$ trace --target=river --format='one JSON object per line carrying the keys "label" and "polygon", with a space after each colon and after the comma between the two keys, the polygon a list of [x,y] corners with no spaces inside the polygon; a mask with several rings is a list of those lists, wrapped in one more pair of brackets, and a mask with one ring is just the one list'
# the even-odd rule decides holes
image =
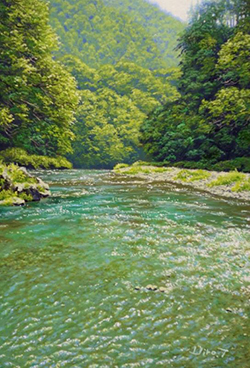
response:
{"label": "river", "polygon": [[[44,367],[48,368],[69,367],[135,367],[222,368],[226,367],[247,368],[250,362],[249,347],[249,301],[250,209],[248,205],[234,200],[217,199],[207,195],[202,195],[183,188],[161,183],[151,184],[141,180],[127,179],[107,171],[70,170],[66,171],[45,171],[38,174],[51,185],[52,197],[37,203],[31,203],[23,207],[8,207],[0,209],[1,272],[0,277],[1,304],[0,309],[0,367]],[[147,290],[148,283],[165,288],[165,292]]]}

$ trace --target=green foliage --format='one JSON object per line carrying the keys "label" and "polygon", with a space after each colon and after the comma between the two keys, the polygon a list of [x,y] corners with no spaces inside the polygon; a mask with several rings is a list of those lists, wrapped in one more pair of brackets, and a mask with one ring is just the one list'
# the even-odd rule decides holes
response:
{"label": "green foliage", "polygon": [[115,171],[120,169],[129,167],[129,165],[124,163],[119,164],[115,165],[116,166],[112,169],[114,170],[115,170]]}
{"label": "green foliage", "polygon": [[28,194],[24,193],[21,193],[17,196],[22,199],[26,202],[29,202],[33,200],[32,196]]}
{"label": "green foliage", "polygon": [[249,8],[243,0],[239,2],[218,0],[214,2],[205,2],[194,12],[192,20],[181,38],[179,47],[182,53],[181,70],[182,74],[178,84],[178,90],[181,95],[174,103],[170,101],[162,107],[158,107],[150,113],[141,127],[140,141],[149,158],[161,162],[167,161],[180,167],[213,169],[218,162],[217,169],[229,166],[245,171],[249,170],[248,162],[240,163],[233,160],[245,157],[250,158],[250,94],[249,90],[250,82],[250,69],[249,54],[250,50],[249,21]]}
{"label": "green foliage", "polygon": [[208,179],[211,175],[209,172],[201,170],[192,171],[188,170],[181,170],[176,176],[174,179],[175,180],[180,180],[186,182],[192,182],[200,180]]}
{"label": "green foliage", "polygon": [[223,175],[220,175],[216,180],[212,181],[209,185],[209,187],[211,187],[223,185],[230,185],[236,182],[242,181],[245,177],[246,176],[242,173],[235,172],[231,172]]}
{"label": "green foliage", "polygon": [[35,155],[31,155],[27,153],[27,152],[20,148],[10,148],[0,152],[0,157],[4,163],[9,164],[13,162],[20,166],[26,166],[24,167],[39,169],[37,168],[50,169],[68,169],[72,168],[72,164],[65,158],[60,156],[55,157],[51,157]]}
{"label": "green foliage", "polygon": [[140,127],[148,113],[152,110],[169,101],[175,101],[179,96],[176,89],[175,80],[178,73],[177,64],[177,52],[173,50],[177,44],[177,35],[183,30],[184,25],[173,17],[162,12],[153,5],[141,0],[119,2],[110,0],[77,0],[73,1],[52,0],[50,21],[59,36],[61,43],[61,48],[55,54],[57,59],[61,61],[76,79],[81,97],[81,103],[76,113],[76,123],[72,129],[76,138],[73,144],[73,153],[66,156],[73,162],[75,167],[94,168],[111,168],[117,163],[122,161],[130,163],[138,159],[141,153],[138,136]]}
{"label": "green foliage", "polygon": [[20,147],[32,154],[52,155],[63,154],[71,151],[71,141],[73,137],[71,130],[71,125],[74,119],[74,112],[78,103],[78,96],[75,81],[60,63],[56,62],[52,56],[52,52],[57,48],[57,40],[48,23],[48,7],[44,1],[36,0],[28,0],[12,1],[8,0],[1,3],[0,8],[0,88],[1,92],[0,99],[0,143],[2,149],[10,147]]}
{"label": "green foliage", "polygon": [[154,167],[149,165],[147,166],[143,166],[137,165],[133,166],[133,165],[128,167],[122,168],[117,165],[114,169],[115,172],[128,175],[146,174],[157,173],[163,173],[168,171],[168,169],[167,168],[159,167]]}
{"label": "green foliage", "polygon": [[213,167],[214,170],[219,171],[231,171],[235,170],[245,172],[250,172],[250,158],[241,157],[233,160],[227,161],[222,161],[218,163],[216,163]]}
{"label": "green foliage", "polygon": [[10,190],[1,190],[0,193],[0,201],[4,201],[8,199],[13,197],[13,192]]}
{"label": "green foliage", "polygon": [[51,24],[59,36],[62,43],[62,47],[57,53],[58,56],[69,54],[76,56],[89,66],[96,68],[109,64],[114,65],[120,61],[129,61],[148,69],[156,69],[175,66],[177,65],[177,52],[174,50],[177,45],[178,34],[183,30],[184,26],[181,22],[171,16],[164,13],[153,5],[141,0],[128,1],[100,0],[51,0],[51,14],[50,16]]}
{"label": "green foliage", "polygon": [[233,186],[232,191],[235,192],[250,191],[250,178],[240,181],[237,181],[235,185]]}
{"label": "green foliage", "polygon": [[73,163],[75,167],[96,168],[111,168],[119,161],[132,162],[139,158],[138,140],[139,129],[149,111],[167,101],[174,101],[179,96],[171,80],[176,73],[176,69],[158,71],[157,76],[151,71],[129,62],[120,62],[115,66],[108,65],[102,66],[97,70],[90,68],[76,57],[66,56],[61,59],[78,81],[81,97],[81,103],[77,111],[76,117],[77,121],[73,129],[76,138],[73,144],[74,153],[68,157]]}

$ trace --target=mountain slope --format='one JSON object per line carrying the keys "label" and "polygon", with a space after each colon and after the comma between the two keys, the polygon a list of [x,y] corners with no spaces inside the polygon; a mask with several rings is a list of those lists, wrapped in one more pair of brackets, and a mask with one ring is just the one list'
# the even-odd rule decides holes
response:
{"label": "mountain slope", "polygon": [[184,29],[184,23],[175,18],[171,15],[164,12],[158,7],[143,0],[119,0],[121,1],[113,0],[103,0],[104,4],[116,8],[120,13],[127,14],[132,21],[142,26],[155,43],[163,58],[167,65],[170,66],[176,65],[176,59],[178,55],[177,51],[175,51],[177,44],[177,39]]}
{"label": "mountain slope", "polygon": [[[174,51],[170,48],[165,52],[163,42],[166,47],[168,38],[175,46],[177,42],[177,33],[176,29],[182,27],[182,23],[167,15],[155,7],[142,0],[126,2],[125,6],[120,7],[114,2],[113,4],[99,0],[51,0],[51,23],[59,36],[61,43],[61,47],[55,55],[68,69],[76,79],[81,97],[81,103],[76,113],[76,123],[73,128],[76,139],[73,145],[74,153],[69,158],[73,163],[75,167],[96,168],[110,168],[120,161],[131,162],[139,159],[140,155],[139,141],[138,136],[141,125],[150,111],[169,101],[175,101],[178,97],[175,85],[177,59]],[[162,23],[170,19],[174,24],[169,27]],[[130,13],[129,3],[135,11]],[[139,18],[140,10],[143,17]],[[164,27],[161,34],[160,26]]]}
{"label": "mountain slope", "polygon": [[52,0],[50,4],[51,12],[51,24],[60,38],[62,45],[59,55],[66,54],[71,54],[78,57],[84,62],[92,67],[98,67],[104,64],[115,64],[120,61],[129,61],[146,68],[155,69],[174,66],[177,64],[176,57],[176,52],[173,50],[177,42],[177,35],[183,28],[182,23],[170,16],[162,12],[156,7],[142,0],[117,2],[110,0],[71,0],[67,1],[61,0]]}

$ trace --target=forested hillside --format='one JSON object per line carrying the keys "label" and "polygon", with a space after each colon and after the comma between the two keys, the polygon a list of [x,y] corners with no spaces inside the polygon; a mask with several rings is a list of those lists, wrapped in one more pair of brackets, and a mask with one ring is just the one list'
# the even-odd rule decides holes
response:
{"label": "forested hillside", "polygon": [[162,12],[156,7],[143,0],[117,2],[109,0],[71,0],[67,1],[59,0],[52,0],[50,3],[50,14],[51,24],[61,40],[61,47],[58,55],[71,54],[78,57],[89,66],[94,67],[98,67],[105,64],[115,64],[120,61],[130,61],[135,63],[140,66],[150,69],[175,66],[177,65],[176,53],[174,49],[177,45],[178,34],[184,29],[184,25],[179,21],[172,17]]}
{"label": "forested hillside", "polygon": [[72,1],[53,0],[50,5],[51,13],[51,23],[57,32],[61,43],[60,50],[55,54],[57,59],[61,61],[76,78],[81,96],[81,102],[76,115],[76,123],[73,129],[76,139],[73,144],[74,153],[68,157],[76,167],[100,167],[109,168],[120,161],[131,162],[139,158],[139,142],[138,137],[140,127],[149,112],[167,102],[173,101],[179,96],[174,85],[178,71],[173,65],[177,64],[176,53],[173,49],[177,44],[177,33],[182,30],[184,26],[181,22],[162,12],[156,7],[142,0],[134,2],[115,3],[89,0],[78,0]]}
{"label": "forested hillside", "polygon": [[[250,66],[249,3],[245,0],[218,0],[204,3],[193,13],[193,18],[181,36],[184,24],[143,0],[101,0],[52,0],[49,7],[43,0],[21,0],[13,4],[8,0],[0,5],[0,72],[0,132],[1,158],[8,162],[17,161],[35,166],[35,162],[41,162],[43,167],[55,166],[70,167],[69,163],[60,156],[66,156],[76,167],[97,168],[109,168],[121,161],[130,163],[146,155],[149,159],[174,164],[211,168],[219,162],[227,162],[228,168],[235,168],[235,163],[231,164],[232,160],[238,160],[237,169],[247,169],[241,158],[250,156],[249,102]],[[37,160],[35,155],[45,155],[51,157],[51,161]],[[176,67],[176,53],[180,54],[180,67]],[[60,43],[58,48],[56,36],[48,20],[57,32]],[[178,43],[178,51],[174,50]]]}
{"label": "forested hillside", "polygon": [[[181,67],[182,75],[178,83],[179,91],[181,98],[174,103],[168,103],[163,107],[156,108],[144,123],[141,130],[141,140],[147,153],[153,160],[172,162],[188,161],[190,167],[205,167],[210,168],[218,162],[227,161],[243,157],[249,157],[250,153],[250,63],[249,59],[250,49],[250,40],[249,3],[243,0],[229,2],[221,1],[205,3],[195,12],[192,21],[181,38],[179,48],[182,55]],[[239,164],[231,163],[217,165],[217,168],[231,168],[246,169],[246,161],[238,160]]]}
{"label": "forested hillside", "polygon": [[[134,22],[143,26],[144,30],[152,39],[156,45],[168,67],[177,65],[178,61],[178,53],[176,49],[178,37],[184,28],[184,24],[169,14],[167,14],[155,6],[143,0],[124,0],[120,1],[114,0],[103,0],[104,3],[117,9],[123,14],[127,14]],[[150,68],[152,68],[151,64]]]}
{"label": "forested hillside", "polygon": [[77,79],[81,97],[81,102],[76,114],[76,122],[73,129],[76,138],[73,144],[74,153],[68,157],[76,167],[83,167],[107,168],[112,167],[119,161],[132,162],[138,159],[139,141],[139,129],[146,117],[148,112],[168,101],[173,101],[177,99],[178,95],[174,82],[178,73],[176,69],[153,72],[129,62],[118,62],[116,66],[108,65],[101,66],[98,70],[90,68],[79,59],[72,56],[65,56],[62,60],[72,74]]}

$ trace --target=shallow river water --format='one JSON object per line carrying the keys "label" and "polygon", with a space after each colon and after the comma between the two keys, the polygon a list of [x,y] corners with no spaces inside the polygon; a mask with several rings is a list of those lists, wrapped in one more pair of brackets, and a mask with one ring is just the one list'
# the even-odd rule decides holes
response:
{"label": "shallow river water", "polygon": [[[117,176],[108,171],[69,170],[40,172],[39,176],[50,183],[53,196],[39,203],[32,203],[23,208],[9,207],[0,209],[0,253],[1,257],[0,290],[0,367],[46,367],[50,368],[73,367],[121,367],[246,368],[250,367],[249,285],[250,225],[250,209],[247,204],[205,196],[188,190],[161,183],[153,184]],[[147,290],[148,283],[166,288],[165,292]]]}

